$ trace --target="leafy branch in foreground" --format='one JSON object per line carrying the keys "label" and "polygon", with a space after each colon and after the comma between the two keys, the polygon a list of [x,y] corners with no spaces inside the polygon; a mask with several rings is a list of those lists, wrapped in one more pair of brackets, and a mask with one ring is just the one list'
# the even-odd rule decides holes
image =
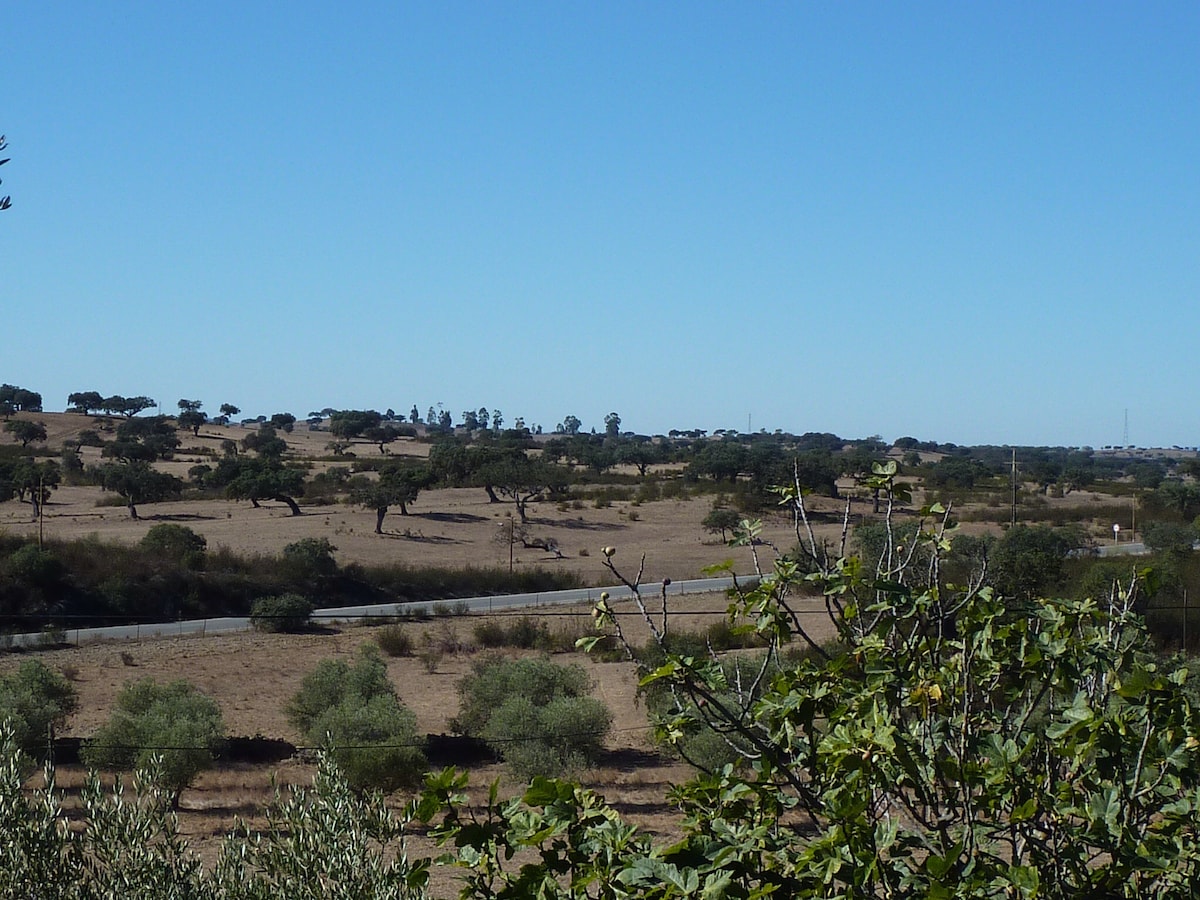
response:
{"label": "leafy branch in foreground", "polygon": [[[643,671],[642,684],[666,688],[675,704],[658,728],[665,739],[679,744],[702,727],[728,737],[744,763],[701,774],[671,795],[684,817],[684,839],[660,848],[630,828],[601,799],[566,782],[538,781],[518,800],[495,802],[472,818],[448,774],[430,788],[446,812],[438,831],[468,875],[464,896],[647,897],[1192,897],[1200,886],[1200,713],[1186,666],[1155,656],[1138,612],[1141,583],[1136,579],[1098,599],[1008,602],[980,581],[958,586],[943,579],[940,562],[951,546],[949,511],[935,505],[921,511],[919,528],[898,527],[897,502],[905,492],[892,463],[880,463],[863,481],[883,494],[886,542],[869,563],[846,554],[848,516],[836,552],[816,540],[799,480],[778,493],[793,516],[799,550],[769,560],[756,523],[743,523],[738,540],[750,553],[758,578],[731,591],[730,620],[747,620],[767,646],[755,668],[729,668],[712,651],[685,656],[670,651],[667,610],[651,612],[638,577],[622,579],[661,650],[659,666]],[[822,612],[837,630],[839,642],[825,647],[806,623]],[[605,597],[596,617],[637,659]],[[794,662],[780,651],[798,641],[811,650]],[[512,863],[517,848],[536,849],[534,862]]]}

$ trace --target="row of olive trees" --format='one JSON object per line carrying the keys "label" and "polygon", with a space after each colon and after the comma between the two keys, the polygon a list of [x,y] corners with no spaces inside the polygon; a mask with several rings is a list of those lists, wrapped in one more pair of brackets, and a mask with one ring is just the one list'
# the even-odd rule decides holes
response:
{"label": "row of olive trees", "polygon": [[[454,725],[456,732],[488,742],[518,777],[559,774],[595,764],[612,719],[602,702],[588,696],[592,683],[580,666],[562,666],[545,659],[507,659],[496,656],[478,662],[460,685],[461,709]],[[375,644],[364,644],[353,664],[340,660],[323,660],[305,679],[286,707],[289,720],[311,746],[323,746],[354,788],[391,790],[419,785],[428,767],[414,714],[401,702]],[[164,684],[146,678],[128,683],[118,695],[108,722],[82,744],[81,761],[91,768],[122,771],[144,768],[156,759],[158,785],[176,796],[213,762],[226,736],[219,706],[184,679]],[[26,753],[37,753],[51,746],[55,731],[76,708],[76,691],[63,676],[36,660],[27,660],[11,675],[0,676],[0,722],[7,726],[12,743]]]}

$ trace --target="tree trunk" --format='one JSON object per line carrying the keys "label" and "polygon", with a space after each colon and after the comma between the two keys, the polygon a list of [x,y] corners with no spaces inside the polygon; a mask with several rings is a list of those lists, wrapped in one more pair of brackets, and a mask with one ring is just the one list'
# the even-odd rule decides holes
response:
{"label": "tree trunk", "polygon": [[522,524],[527,524],[528,521],[526,511],[526,505],[527,501],[519,499],[516,499],[515,504]]}
{"label": "tree trunk", "polygon": [[400,499],[399,503],[400,509],[400,513],[403,517],[409,515],[406,505],[406,501]]}
{"label": "tree trunk", "polygon": [[131,501],[127,505],[131,518],[135,520],[139,520],[139,516],[136,509],[135,503]]}
{"label": "tree trunk", "polygon": [[387,506],[376,508],[377,519],[375,529],[375,534],[383,534],[382,526],[386,514],[388,510]]}
{"label": "tree trunk", "polygon": [[492,485],[488,484],[484,484],[484,489],[488,496],[490,503],[499,503],[501,502],[495,493]]}
{"label": "tree trunk", "polygon": [[293,516],[300,516],[302,513],[296,501],[290,496],[281,494],[271,498],[277,501],[286,503],[290,509]]}

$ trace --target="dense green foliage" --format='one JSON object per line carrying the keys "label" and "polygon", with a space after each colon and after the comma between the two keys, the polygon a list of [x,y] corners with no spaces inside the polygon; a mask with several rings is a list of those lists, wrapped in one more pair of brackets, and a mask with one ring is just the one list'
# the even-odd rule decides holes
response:
{"label": "dense green foliage", "polygon": [[519,779],[583,769],[596,763],[611,725],[611,715],[602,702],[589,696],[591,681],[580,665],[558,665],[544,658],[509,659],[491,655],[473,662],[471,672],[459,683],[460,713],[451,725],[457,732],[485,740]]}
{"label": "dense green foliage", "polygon": [[183,679],[163,685],[148,677],[127,684],[119,694],[109,722],[84,743],[80,757],[88,767],[126,771],[147,767],[153,759],[160,759],[160,784],[176,793],[188,785],[200,771],[210,766],[225,736],[221,713],[216,703]]}
{"label": "dense green foliage", "polygon": [[371,788],[388,790],[419,783],[426,769],[426,760],[416,732],[416,716],[402,704],[387,676],[386,667],[374,645],[364,644],[353,666],[342,660],[324,660],[307,676],[287,707],[288,718],[311,745],[325,747],[352,786],[360,790]]}
{"label": "dense green foliage", "polygon": [[24,752],[37,755],[50,744],[53,729],[61,725],[77,705],[76,692],[67,679],[38,660],[24,660],[14,672],[0,675],[0,724],[7,728],[9,736]]}

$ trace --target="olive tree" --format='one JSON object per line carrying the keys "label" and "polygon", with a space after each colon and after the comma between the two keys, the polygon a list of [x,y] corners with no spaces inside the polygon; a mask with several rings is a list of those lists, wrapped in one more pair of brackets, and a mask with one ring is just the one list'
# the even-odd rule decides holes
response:
{"label": "olive tree", "polygon": [[220,710],[216,703],[184,679],[162,684],[149,677],[126,684],[119,694],[110,720],[83,744],[81,759],[88,767],[127,771],[147,767],[155,758],[159,760],[161,784],[177,795],[204,769],[211,765],[224,739],[224,727]]}
{"label": "olive tree", "polygon": [[611,725],[611,714],[601,701],[588,695],[593,684],[584,669],[576,664],[560,665],[543,658],[507,659],[496,655],[475,661],[469,674],[459,683],[460,713],[451,724],[455,731],[487,741],[518,778],[560,774],[593,765],[597,761]]}
{"label": "olive tree", "polygon": [[379,788],[387,790],[418,783],[427,768],[422,743],[417,737],[415,715],[403,705],[388,679],[386,666],[373,644],[363,644],[353,665],[341,660],[323,660],[303,681],[300,688],[286,706],[289,720],[311,744],[324,747],[355,789]]}
{"label": "olive tree", "polygon": [[0,725],[7,727],[9,738],[25,752],[33,753],[46,748],[55,728],[61,725],[76,708],[77,698],[75,690],[65,677],[39,660],[24,660],[15,671],[0,676]]}

